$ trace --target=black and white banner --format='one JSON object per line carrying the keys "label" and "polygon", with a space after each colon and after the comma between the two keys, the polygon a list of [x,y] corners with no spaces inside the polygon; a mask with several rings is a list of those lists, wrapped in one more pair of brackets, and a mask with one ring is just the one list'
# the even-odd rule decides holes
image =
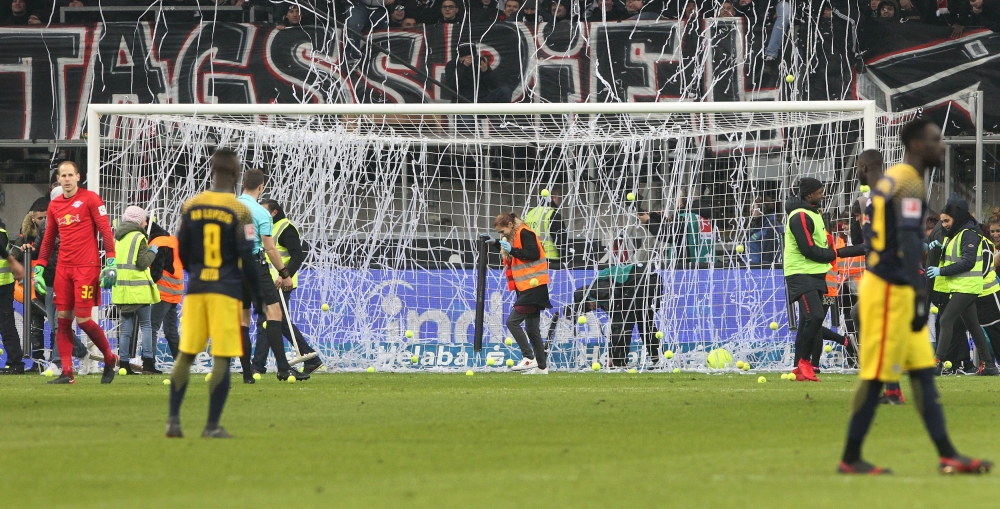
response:
{"label": "black and white banner", "polygon": [[[342,61],[342,35],[305,28],[280,29],[250,24],[224,23],[165,27],[141,23],[117,23],[49,28],[0,28],[0,115],[0,139],[80,139],[84,135],[87,102],[234,103],[422,102],[441,101],[445,94],[426,77],[442,80],[446,64],[455,57],[459,40],[473,40],[501,80],[513,90],[516,101],[543,102],[673,101],[721,101],[803,99],[824,79],[822,73],[806,72],[791,85],[772,75],[764,86],[759,48],[749,48],[743,21],[733,18],[703,20],[697,28],[680,21],[542,25],[536,30],[521,24],[430,26],[418,31],[375,32],[370,39],[420,71],[416,72],[369,48],[360,63]],[[869,58],[866,74],[837,83],[858,96],[876,99],[883,108],[897,110],[921,106],[968,113],[968,92],[984,89],[987,99],[987,131],[1000,123],[1000,102],[989,99],[1000,94],[1000,34],[972,30],[957,40],[948,39],[949,29],[904,23],[890,28],[894,33],[884,38],[883,53]]]}

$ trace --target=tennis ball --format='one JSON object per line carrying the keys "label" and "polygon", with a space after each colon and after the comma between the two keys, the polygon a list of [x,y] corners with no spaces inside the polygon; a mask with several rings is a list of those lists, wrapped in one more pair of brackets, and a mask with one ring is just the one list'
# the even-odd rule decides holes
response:
{"label": "tennis ball", "polygon": [[795,77],[791,74],[790,74],[785,77],[786,84],[787,83],[793,83],[795,79]]}
{"label": "tennis ball", "polygon": [[930,309],[930,313],[935,315],[938,314],[939,310],[940,309],[936,306],[931,306]]}
{"label": "tennis ball", "polygon": [[783,380],[787,380],[787,375],[786,373],[782,373],[780,376],[780,379]]}
{"label": "tennis ball", "polygon": [[474,371],[470,370],[467,370],[466,372],[466,376],[472,376],[474,375]]}
{"label": "tennis ball", "polygon": [[829,353],[833,351],[833,349],[832,345],[825,345],[824,348],[824,352]]}
{"label": "tennis ball", "polygon": [[171,385],[171,381],[168,377],[167,379],[164,379],[162,383],[164,384],[162,385]]}
{"label": "tennis ball", "polygon": [[655,335],[656,339],[663,339],[664,335],[662,331],[657,331]]}
{"label": "tennis ball", "polygon": [[543,198],[546,198],[550,196],[550,192],[549,189],[545,188],[543,188],[540,193]]}
{"label": "tennis ball", "polygon": [[945,361],[943,364],[944,368],[947,369],[951,369],[952,367],[952,362],[950,361]]}
{"label": "tennis ball", "polygon": [[778,329],[778,325],[777,322],[771,322],[770,325],[769,324],[771,330],[776,330]]}
{"label": "tennis ball", "polygon": [[513,359],[507,359],[505,363],[506,365],[506,366],[510,367],[514,365],[515,364]]}
{"label": "tennis ball", "polygon": [[367,368],[367,372],[369,373],[373,373],[375,372],[375,368],[371,366]]}
{"label": "tennis ball", "polygon": [[122,376],[124,376],[128,373],[127,372],[125,368],[121,368],[118,370],[118,374]]}
{"label": "tennis ball", "polygon": [[744,363],[743,368],[742,366],[743,371],[749,371],[751,367],[749,363]]}
{"label": "tennis ball", "polygon": [[261,380],[261,378],[262,378],[260,373],[254,373],[252,376],[253,379],[257,381]]}
{"label": "tennis ball", "polygon": [[412,330],[406,330],[405,333],[405,337],[409,339],[413,338],[414,336],[414,334]]}
{"label": "tennis ball", "polygon": [[636,368],[630,368],[628,372],[631,374],[633,374],[637,373],[637,372]]}
{"label": "tennis ball", "polygon": [[212,377],[212,373],[208,373],[207,375],[206,373],[204,380],[209,383]]}
{"label": "tennis ball", "polygon": [[673,371],[673,373],[681,373],[681,369],[679,368],[674,368]]}
{"label": "tennis ball", "polygon": [[53,376],[53,372],[49,369],[47,370],[45,370],[43,374],[46,377],[51,377]]}
{"label": "tennis ball", "polygon": [[489,366],[494,366],[496,362],[494,358],[491,357],[487,359],[486,364]]}
{"label": "tennis ball", "polygon": [[513,345],[514,341],[515,340],[511,337],[507,337],[505,340],[505,344],[508,346],[509,346]]}
{"label": "tennis ball", "polygon": [[530,286],[535,287],[539,285],[539,282],[537,278],[531,278],[529,282]]}
{"label": "tennis ball", "polygon": [[722,369],[732,367],[734,366],[734,361],[732,355],[726,349],[718,348],[710,351],[706,359],[706,366],[713,369]]}
{"label": "tennis ball", "polygon": [[262,323],[262,328],[265,329],[267,328],[267,323],[266,321]]}
{"label": "tennis ball", "polygon": [[796,381],[797,378],[795,374],[793,373],[788,373],[787,376],[787,380],[792,381]]}
{"label": "tennis ball", "polygon": [[321,310],[325,312],[329,311],[330,309],[329,305],[325,303],[324,302],[321,306]]}
{"label": "tennis ball", "polygon": [[4,350],[0,349],[0,355],[4,354],[3,353],[3,351]]}
{"label": "tennis ball", "polygon": [[587,323],[587,319],[586,316],[580,316],[577,320],[577,322],[578,324],[583,325]]}
{"label": "tennis ball", "polygon": [[596,362],[594,362],[591,367],[592,369],[592,370],[596,371],[600,370],[601,366],[600,363]]}
{"label": "tennis ball", "polygon": [[736,362],[736,367],[739,369],[743,369],[744,363],[742,360],[740,360]]}
{"label": "tennis ball", "polygon": [[764,376],[760,376],[757,380],[759,384],[767,383],[766,382],[766,378]]}
{"label": "tennis ball", "polygon": [[737,253],[742,254],[745,252],[745,247],[741,244],[739,244],[735,246],[735,249]]}
{"label": "tennis ball", "polygon": [[416,355],[413,355],[410,360],[412,361],[410,362],[414,364],[418,363],[419,359],[420,358]]}
{"label": "tennis ball", "polygon": [[666,350],[664,353],[664,358],[668,359],[672,359],[674,355],[674,353],[670,350]]}
{"label": "tennis ball", "polygon": [[286,380],[287,383],[292,384],[296,383],[297,381],[296,377],[294,375],[290,375]]}
{"label": "tennis ball", "polygon": [[629,192],[628,194],[627,192],[626,199],[629,201],[633,201],[637,198],[636,197],[635,193]]}
{"label": "tennis ball", "polygon": [[865,193],[869,192],[870,191],[870,187],[867,185],[861,185],[860,188],[860,192]]}

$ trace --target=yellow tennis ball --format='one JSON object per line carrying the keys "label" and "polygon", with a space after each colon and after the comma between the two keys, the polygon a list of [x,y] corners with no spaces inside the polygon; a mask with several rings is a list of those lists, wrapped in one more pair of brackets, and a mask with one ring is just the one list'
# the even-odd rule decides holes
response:
{"label": "yellow tennis ball", "polygon": [[793,83],[795,79],[795,77],[791,74],[790,74],[785,77],[786,84],[787,83]]}
{"label": "yellow tennis ball", "polygon": [[664,335],[665,334],[661,331],[657,331],[655,335],[656,339],[663,339]]}
{"label": "yellow tennis ball", "polygon": [[122,376],[124,376],[128,373],[127,372],[125,368],[121,368],[118,370],[118,374]]}
{"label": "yellow tennis ball", "polygon": [[737,253],[742,254],[745,252],[745,247],[741,244],[739,244],[735,246],[735,249]]}
{"label": "yellow tennis ball", "polygon": [[252,378],[256,381],[258,381],[262,379],[262,377],[260,373],[254,373],[252,376]]}
{"label": "yellow tennis ball", "polygon": [[205,375],[204,380],[209,383],[212,377],[212,373],[209,373]]}
{"label": "yellow tennis ball", "polygon": [[943,364],[944,368],[947,369],[951,369],[952,367],[952,362],[950,361],[945,361]]}
{"label": "yellow tennis ball", "polygon": [[539,282],[537,278],[531,278],[529,282],[530,286],[535,287],[539,286]]}
{"label": "yellow tennis ball", "polygon": [[413,338],[414,336],[414,332],[411,330],[406,330],[405,333],[405,337],[409,339]]}
{"label": "yellow tennis ball", "polygon": [[491,357],[487,359],[486,364],[489,366],[494,366],[496,362],[494,358]]}
{"label": "yellow tennis ball", "polygon": [[329,305],[325,303],[324,302],[321,306],[321,310],[325,312],[329,311],[330,309]]}
{"label": "yellow tennis ball", "polygon": [[681,369],[679,368],[674,368],[673,371],[673,373],[681,373]]}
{"label": "yellow tennis ball", "polygon": [[296,377],[294,375],[290,375],[286,380],[287,383],[292,384],[296,383],[297,381]]}
{"label": "yellow tennis ball", "polygon": [[373,373],[375,372],[375,368],[371,366],[367,368],[367,372],[369,373]]}
{"label": "yellow tennis ball", "polygon": [[266,321],[262,323],[262,328],[265,329],[267,328],[267,323]]}
{"label": "yellow tennis ball", "polygon": [[413,355],[410,360],[412,361],[410,362],[414,364],[418,363],[419,359],[420,358],[416,355]]}
{"label": "yellow tennis ball", "polygon": [[507,337],[505,340],[505,344],[508,346],[510,346],[514,344],[514,339],[511,337]]}
{"label": "yellow tennis ball", "polygon": [[742,360],[740,360],[736,362],[736,367],[739,369],[743,369],[744,363]]}
{"label": "yellow tennis ball", "polygon": [[545,188],[543,188],[540,193],[543,198],[546,198],[550,196],[550,192],[549,189]]}
{"label": "yellow tennis ball", "polygon": [[52,371],[53,370],[48,369],[43,372],[45,377],[53,377],[54,375]]}
{"label": "yellow tennis ball", "polygon": [[672,359],[674,357],[674,353],[670,350],[666,350],[664,353],[664,358],[668,359]]}
{"label": "yellow tennis ball", "polygon": [[742,367],[743,371],[749,371],[751,367],[749,363],[745,362]]}
{"label": "yellow tennis ball", "polygon": [[797,378],[795,374],[793,373],[788,373],[787,376],[787,380],[792,381],[796,381]]}
{"label": "yellow tennis ball", "polygon": [[164,384],[162,385],[171,385],[171,381],[168,377],[167,379],[164,379],[162,383]]}
{"label": "yellow tennis ball", "polygon": [[938,314],[939,310],[940,309],[936,306],[931,306],[930,309],[930,313],[935,315]]}
{"label": "yellow tennis ball", "polygon": [[636,368],[630,368],[628,372],[631,374],[633,374],[637,373],[637,372]]}
{"label": "yellow tennis ball", "polygon": [[778,325],[777,322],[771,322],[770,325],[769,324],[771,330],[776,330],[778,329]]}
{"label": "yellow tennis ball", "polygon": [[467,370],[466,372],[466,376],[472,376],[474,375],[474,371],[470,370]]}
{"label": "yellow tennis ball", "polygon": [[833,349],[832,345],[825,345],[824,348],[824,352],[829,353],[833,351]]}
{"label": "yellow tennis ball", "polygon": [[587,323],[587,319],[586,316],[580,316],[579,318],[578,316],[577,322],[578,324],[583,325]]}
{"label": "yellow tennis ball", "polygon": [[763,376],[759,376],[757,381],[760,384],[766,383],[767,379]]}
{"label": "yellow tennis ball", "polygon": [[637,198],[636,197],[635,193],[629,192],[628,194],[627,192],[626,199],[629,201],[633,201]]}
{"label": "yellow tennis ball", "polygon": [[870,187],[867,185],[861,185],[860,188],[860,192],[865,193],[869,192],[870,191]]}
{"label": "yellow tennis ball", "polygon": [[510,367],[514,365],[515,363],[513,359],[507,359],[505,362],[506,366]]}
{"label": "yellow tennis ball", "polygon": [[596,362],[594,362],[591,367],[593,369],[591,370],[597,371],[601,369],[601,367],[600,363]]}

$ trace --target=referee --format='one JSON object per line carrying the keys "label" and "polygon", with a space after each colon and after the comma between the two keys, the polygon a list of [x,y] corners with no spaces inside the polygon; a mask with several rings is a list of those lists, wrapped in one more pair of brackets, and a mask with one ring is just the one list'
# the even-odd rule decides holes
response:
{"label": "referee", "polygon": [[[277,377],[282,382],[291,376],[301,381],[309,379],[309,375],[292,369],[285,355],[282,339],[282,313],[279,300],[278,288],[291,289],[291,277],[275,245],[272,235],[272,223],[271,214],[257,202],[265,186],[265,174],[259,169],[250,169],[243,176],[243,194],[238,198],[251,212],[255,229],[253,254],[258,260],[259,293],[255,294],[248,288],[244,287],[243,311],[241,329],[244,351],[241,363],[243,370],[244,383],[254,383],[250,354],[249,324],[251,319],[250,310],[251,300],[259,315],[262,308],[266,317],[265,335],[267,343],[274,354],[278,370]],[[279,276],[272,282],[267,265],[267,259],[276,269]],[[258,330],[257,348],[261,350],[260,332]]]}

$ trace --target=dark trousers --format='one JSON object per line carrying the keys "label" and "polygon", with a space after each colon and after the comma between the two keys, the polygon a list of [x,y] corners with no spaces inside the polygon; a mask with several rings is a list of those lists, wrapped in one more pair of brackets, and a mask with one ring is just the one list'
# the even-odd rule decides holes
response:
{"label": "dark trousers", "polygon": [[4,285],[0,286],[0,336],[2,336],[2,343],[7,356],[6,365],[12,368],[18,368],[24,366],[22,345],[20,336],[16,326],[14,309],[13,305],[14,301],[14,283]]}
{"label": "dark trousers", "polygon": [[506,325],[519,347],[523,358],[534,359],[537,363],[539,369],[547,369],[547,358],[544,344],[540,331],[540,309],[528,314],[519,313],[515,310],[508,315]]}
{"label": "dark trousers", "polygon": [[981,361],[990,362],[994,360],[988,345],[986,335],[978,320],[976,301],[979,295],[958,293],[953,293],[947,307],[941,314],[941,335],[938,342],[936,354],[939,359],[946,358],[954,341],[964,346],[964,335],[956,339],[954,335],[955,324],[960,320],[962,321],[972,337]]}
{"label": "dark trousers", "polygon": [[154,338],[154,352],[157,344],[156,339],[161,328],[161,325],[172,358],[176,360],[178,356],[179,341],[178,318],[177,310],[178,304],[162,301],[153,305],[151,311],[151,325]]}
{"label": "dark trousers", "polygon": [[[299,329],[293,324],[289,325],[288,315],[282,309],[282,335],[289,340],[294,340],[298,347],[300,355],[304,355],[315,351],[306,341]],[[270,350],[267,343],[266,334],[262,334],[258,333],[257,338],[258,343],[254,349],[252,364],[255,370],[261,373],[266,372],[266,367],[268,355]],[[262,330],[263,323],[267,320],[263,313],[258,313],[257,318],[257,324],[258,330]],[[285,302],[290,310],[292,306],[291,296],[291,292],[284,292]],[[305,362],[305,365],[310,365],[319,364],[322,362],[318,356]],[[264,339],[264,344],[259,343],[261,339]]]}
{"label": "dark trousers", "polygon": [[634,298],[615,302],[615,307],[608,312],[610,320],[609,364],[614,367],[623,367],[627,365],[633,330],[638,329],[639,338],[645,346],[649,360],[653,364],[659,363],[661,342],[656,337],[655,313],[657,304],[663,292],[661,277],[655,272],[643,272],[638,273],[634,287],[623,285],[617,288],[615,292],[632,293]]}
{"label": "dark trousers", "polygon": [[823,304],[822,297],[817,289],[806,293],[798,298],[799,310],[799,320],[795,343],[795,364],[797,365],[800,359],[810,360],[817,343],[821,343],[818,348],[822,348],[821,330],[823,321],[826,315],[826,310]]}

